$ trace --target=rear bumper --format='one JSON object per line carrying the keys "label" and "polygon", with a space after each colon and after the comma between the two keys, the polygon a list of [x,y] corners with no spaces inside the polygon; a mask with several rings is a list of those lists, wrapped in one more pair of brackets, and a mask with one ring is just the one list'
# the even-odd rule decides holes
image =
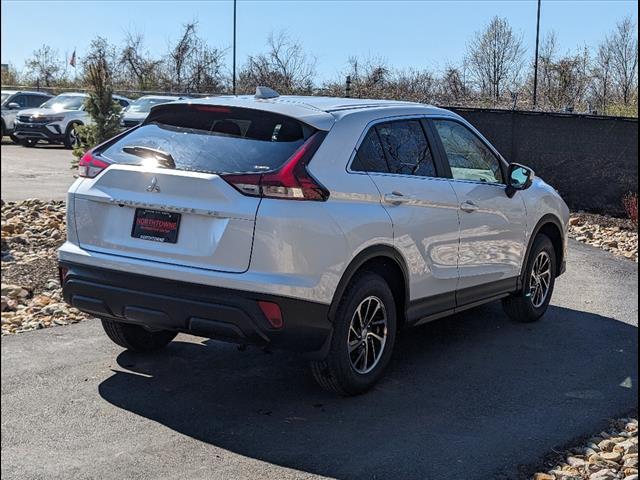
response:
{"label": "rear bumper", "polygon": [[49,124],[49,126],[42,124],[33,124],[18,122],[16,121],[13,134],[19,139],[34,139],[54,141],[64,141],[65,134],[57,124]]}
{"label": "rear bumper", "polygon": [[[63,295],[66,302],[82,311],[101,318],[108,318],[127,323],[136,324],[150,328],[172,330],[236,343],[268,346],[306,353],[318,358],[324,358],[331,337],[332,327],[328,317],[329,306],[303,300],[175,281],[64,262],[60,262],[60,266],[68,269],[63,286]],[[276,302],[281,308],[284,326],[278,330],[272,327],[258,306],[258,301]]]}

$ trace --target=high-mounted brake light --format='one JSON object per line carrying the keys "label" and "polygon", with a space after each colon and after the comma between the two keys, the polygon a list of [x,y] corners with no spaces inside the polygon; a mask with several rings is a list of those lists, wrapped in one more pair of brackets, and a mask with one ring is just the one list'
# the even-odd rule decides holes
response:
{"label": "high-mounted brake light", "polygon": [[90,178],[94,178],[101,172],[108,167],[109,167],[110,163],[106,162],[95,157],[92,150],[89,150],[82,156],[79,162],[78,167],[78,173],[80,177]]}
{"label": "high-mounted brake light", "polygon": [[279,170],[262,174],[243,174],[221,175],[224,179],[241,193],[245,195],[258,197],[297,200],[326,201],[329,197],[328,190],[310,175],[306,168],[325,135],[317,131],[295,152]]}
{"label": "high-mounted brake light", "polygon": [[195,109],[199,111],[209,112],[224,113],[231,113],[231,109],[227,107],[208,105],[195,105]]}

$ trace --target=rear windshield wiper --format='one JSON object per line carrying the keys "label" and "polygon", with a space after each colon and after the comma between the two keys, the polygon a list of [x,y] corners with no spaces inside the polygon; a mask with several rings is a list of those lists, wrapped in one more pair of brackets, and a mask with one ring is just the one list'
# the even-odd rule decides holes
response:
{"label": "rear windshield wiper", "polygon": [[156,160],[159,166],[174,169],[176,165],[174,160],[170,153],[149,147],[132,145],[123,147],[122,151],[129,154],[143,158],[150,158]]}

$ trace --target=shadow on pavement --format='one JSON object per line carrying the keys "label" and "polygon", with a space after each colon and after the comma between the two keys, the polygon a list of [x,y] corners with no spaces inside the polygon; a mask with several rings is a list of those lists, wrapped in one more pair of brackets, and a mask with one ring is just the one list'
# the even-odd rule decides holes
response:
{"label": "shadow on pavement", "polygon": [[525,325],[508,322],[497,303],[400,333],[388,373],[376,389],[357,398],[338,398],[317,389],[303,360],[287,353],[265,354],[258,350],[237,351],[235,347],[209,340],[202,344],[175,342],[161,354],[141,355],[123,352],[117,361],[127,372],[117,371],[99,386],[100,395],[112,404],[162,424],[186,435],[248,457],[311,473],[340,478],[424,478],[431,479],[518,478],[517,465],[534,461],[555,445],[604,426],[607,418],[637,406],[637,328],[596,314],[552,307],[539,323]]}
{"label": "shadow on pavement", "polygon": [[[35,147],[21,147],[24,148],[35,148],[56,149],[66,149],[65,145],[59,144],[51,144],[44,141],[39,141]],[[9,137],[2,137],[1,144],[4,146],[9,145],[20,146],[20,144],[12,141]],[[68,149],[70,153],[71,153],[71,149]]]}

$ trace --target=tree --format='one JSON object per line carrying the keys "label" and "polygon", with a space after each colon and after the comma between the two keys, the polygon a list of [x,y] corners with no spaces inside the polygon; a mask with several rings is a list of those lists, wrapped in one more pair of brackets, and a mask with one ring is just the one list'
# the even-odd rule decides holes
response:
{"label": "tree", "polygon": [[484,30],[476,33],[467,47],[467,59],[470,70],[483,95],[491,97],[495,102],[499,101],[508,85],[511,85],[514,90],[518,88],[525,50],[522,43],[522,39],[514,33],[507,20],[496,16],[490,22]]}
{"label": "tree", "polygon": [[183,33],[175,45],[171,46],[164,62],[167,88],[177,91],[219,93],[225,89],[225,80],[222,72],[225,53],[223,50],[210,46],[197,35],[197,22],[194,21],[183,25]]}
{"label": "tree", "polygon": [[599,45],[592,67],[591,75],[592,79],[590,88],[592,101],[600,108],[602,114],[607,114],[607,109],[610,101],[612,86],[611,87],[612,67],[612,54],[610,41],[606,40]]}
{"label": "tree", "polygon": [[250,93],[257,86],[268,86],[284,94],[301,93],[311,93],[313,86],[313,79],[315,75],[315,60],[306,54],[301,43],[292,39],[285,31],[277,34],[271,33],[267,40],[267,52],[249,57],[245,65],[238,75],[239,90]]}
{"label": "tree", "polygon": [[158,87],[159,68],[162,61],[151,58],[149,52],[144,49],[144,38],[142,34],[135,34],[128,32],[121,52],[118,61],[120,65],[124,70],[125,78],[130,78],[135,79],[135,86],[140,90],[154,89]]}
{"label": "tree", "polygon": [[6,69],[3,68],[1,72],[1,83],[3,86],[8,85],[19,85],[20,79],[19,73],[16,69],[12,64],[8,64]]}
{"label": "tree", "polygon": [[557,54],[557,37],[553,31],[544,37],[541,45],[539,57],[539,104],[543,107],[554,110],[561,110],[567,107],[575,108],[584,106],[586,96],[590,82],[590,58],[588,49],[584,48],[574,54],[568,53],[563,56]]}
{"label": "tree", "polygon": [[90,88],[89,96],[85,102],[85,109],[91,118],[92,124],[77,127],[81,144],[74,151],[74,155],[78,157],[88,150],[114,136],[120,131],[120,115],[121,107],[113,98],[113,73],[114,61],[113,49],[104,38],[98,37],[91,42],[90,48],[83,62],[85,81]]}
{"label": "tree", "polygon": [[449,65],[446,69],[440,81],[440,96],[443,101],[448,103],[452,102],[459,103],[466,99],[468,93],[465,81],[464,68],[461,71],[459,68]]}
{"label": "tree", "polygon": [[611,61],[613,78],[612,79],[617,90],[618,94],[624,105],[629,105],[637,88],[638,62],[638,41],[636,24],[628,17],[617,23],[616,29],[608,40],[611,53]]}
{"label": "tree", "polygon": [[27,59],[25,63],[27,74],[33,81],[42,81],[48,87],[60,79],[60,75],[63,70],[63,61],[60,60],[58,52],[47,45],[43,45],[40,49],[34,51],[31,58]]}

